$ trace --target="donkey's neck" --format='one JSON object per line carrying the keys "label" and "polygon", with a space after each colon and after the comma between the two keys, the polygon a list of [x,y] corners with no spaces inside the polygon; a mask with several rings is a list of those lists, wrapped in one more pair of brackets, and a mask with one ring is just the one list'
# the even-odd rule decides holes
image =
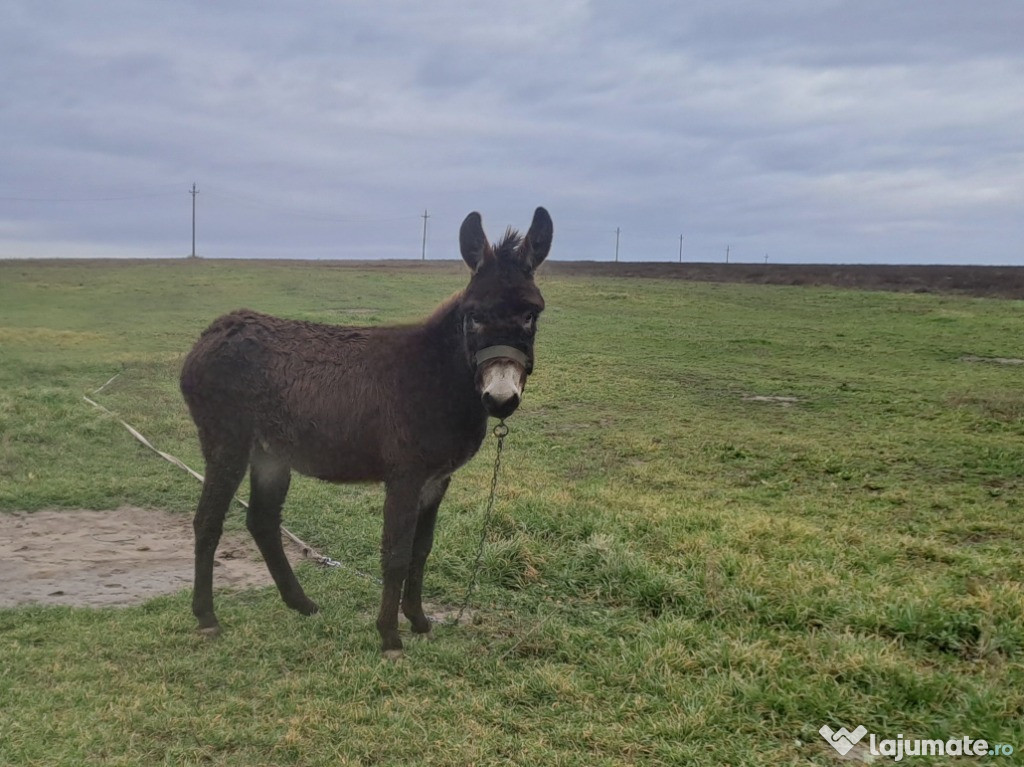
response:
{"label": "donkey's neck", "polygon": [[429,379],[423,391],[430,391],[429,400],[423,403],[445,425],[454,441],[451,448],[460,454],[459,463],[475,453],[486,432],[487,414],[476,387],[475,372],[467,356],[463,334],[463,320],[459,294],[442,304],[415,332],[415,342],[426,354],[423,372]]}
{"label": "donkey's neck", "polygon": [[451,297],[437,308],[434,312],[421,326],[423,341],[441,357],[442,357],[453,375],[467,380],[472,385],[473,371],[466,356],[462,329],[461,292]]}
{"label": "donkey's neck", "polygon": [[454,294],[440,304],[428,318],[423,323],[424,329],[441,328],[446,328],[454,322],[457,326],[460,319],[461,311],[461,303],[463,296],[463,291]]}

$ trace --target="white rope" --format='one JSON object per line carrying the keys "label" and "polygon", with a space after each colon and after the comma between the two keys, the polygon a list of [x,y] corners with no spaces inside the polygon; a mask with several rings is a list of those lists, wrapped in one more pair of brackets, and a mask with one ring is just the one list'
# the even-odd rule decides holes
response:
{"label": "white rope", "polygon": [[[144,436],[137,430],[114,413],[102,405],[83,395],[84,400],[116,420],[137,440],[146,447],[160,456],[167,461],[187,472],[202,483],[205,478],[176,457],[157,448]],[[297,537],[282,525],[281,532],[296,544],[305,558],[311,559],[324,566],[331,567],[341,567],[342,563],[320,553]],[[236,495],[235,500],[248,510],[248,503]],[[115,375],[101,387],[93,392],[94,394],[109,385],[117,376]],[[357,571],[358,575],[376,580],[373,576]]]}
{"label": "white rope", "polygon": [[94,395],[99,393],[102,391],[121,375],[118,373],[111,377],[108,381],[98,388],[92,392]]}
{"label": "white rope", "polygon": [[[91,399],[87,396],[83,396],[83,399],[90,404],[106,413],[115,419],[139,441],[145,446],[166,460],[184,470],[200,481],[204,481],[204,477],[200,474],[189,467],[177,458],[158,449],[138,431],[129,424],[117,416],[110,410]],[[236,496],[236,499],[244,506],[248,508],[247,504]]]}

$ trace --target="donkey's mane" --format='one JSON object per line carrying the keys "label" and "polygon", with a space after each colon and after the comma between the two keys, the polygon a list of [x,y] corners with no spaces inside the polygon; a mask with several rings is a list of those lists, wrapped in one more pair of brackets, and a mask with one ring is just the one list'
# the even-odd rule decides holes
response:
{"label": "donkey's mane", "polygon": [[[457,312],[465,291],[458,291],[442,302],[422,324],[425,327],[435,327],[443,325]],[[413,327],[412,324],[406,327]]]}
{"label": "donkey's mane", "polygon": [[519,231],[509,226],[500,240],[492,246],[495,255],[500,259],[508,258],[512,257],[521,244],[523,239]]}

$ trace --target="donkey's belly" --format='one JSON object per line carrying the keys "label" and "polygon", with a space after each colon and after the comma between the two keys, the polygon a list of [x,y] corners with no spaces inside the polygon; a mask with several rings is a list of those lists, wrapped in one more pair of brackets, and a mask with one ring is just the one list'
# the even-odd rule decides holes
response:
{"label": "donkey's belly", "polygon": [[385,433],[378,423],[353,419],[347,423],[305,417],[284,439],[273,440],[270,429],[260,429],[257,434],[260,445],[267,453],[277,456],[294,470],[304,475],[335,483],[349,483],[385,481],[397,474],[412,474],[425,477],[448,476],[464,464],[477,452],[486,432],[486,416],[477,420],[452,423],[442,420],[420,433]]}
{"label": "donkey's belly", "polygon": [[354,452],[326,452],[320,456],[310,455],[293,456],[290,462],[293,469],[301,474],[334,483],[348,483],[381,481],[385,479],[386,473],[384,463],[378,457]]}
{"label": "donkey's belly", "polygon": [[383,481],[385,477],[384,472],[377,467],[371,466],[346,466],[342,467],[335,467],[331,470],[319,471],[314,473],[300,472],[324,481],[335,483],[358,483]]}
{"label": "donkey's belly", "polygon": [[365,435],[345,434],[329,434],[310,423],[310,427],[288,434],[286,439],[274,438],[265,431],[257,434],[257,443],[260,449],[300,474],[336,483],[368,482],[384,480],[388,468],[383,457],[384,452],[379,440]]}

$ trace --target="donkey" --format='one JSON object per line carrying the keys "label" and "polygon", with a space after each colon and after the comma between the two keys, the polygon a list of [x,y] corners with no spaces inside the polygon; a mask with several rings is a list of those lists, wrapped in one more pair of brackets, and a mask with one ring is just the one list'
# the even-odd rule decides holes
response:
{"label": "donkey", "polygon": [[517,409],[533,365],[535,332],[544,301],[534,282],[534,271],[550,252],[554,224],[546,210],[538,207],[525,237],[510,228],[496,245],[488,244],[478,212],[469,214],[459,230],[461,256],[473,272],[467,287],[446,302],[421,324],[383,327],[344,327],[278,318],[243,309],[217,318],[202,334],[184,361],[179,385],[197,429],[207,467],[195,518],[195,574],[192,608],[201,632],[214,636],[220,629],[213,607],[212,581],[214,557],[227,509],[248,467],[251,490],[246,522],[286,605],[306,615],[318,612],[318,605],[306,596],[285,555],[280,535],[281,513],[293,470],[333,483],[384,482],[386,487],[381,554],[383,589],[377,624],[385,657],[397,658],[403,649],[398,630],[399,603],[415,634],[428,634],[432,627],[421,606],[424,565],[432,548],[436,516],[452,474],[477,452],[485,436],[488,416],[504,419]]}

